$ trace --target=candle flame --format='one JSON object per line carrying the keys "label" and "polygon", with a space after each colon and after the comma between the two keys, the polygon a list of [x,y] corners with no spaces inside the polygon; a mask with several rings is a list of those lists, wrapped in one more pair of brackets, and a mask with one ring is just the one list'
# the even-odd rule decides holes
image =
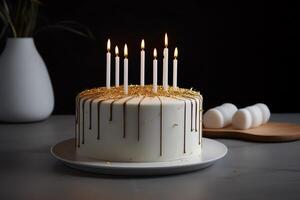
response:
{"label": "candle flame", "polygon": [[141,42],[141,48],[142,50],[146,47],[145,46],[144,38]]}
{"label": "candle flame", "polygon": [[115,53],[118,57],[119,51],[118,46],[116,46],[115,49]]}
{"label": "candle flame", "polygon": [[165,47],[169,46],[168,45],[168,37],[166,32],[165,34],[165,38],[164,43],[165,41]]}
{"label": "candle flame", "polygon": [[174,51],[174,58],[176,59],[178,56],[178,48],[176,47]]}
{"label": "candle flame", "polygon": [[156,48],[154,48],[154,51],[153,54],[155,60],[157,57],[157,52]]}
{"label": "candle flame", "polygon": [[128,55],[128,51],[127,44],[125,44],[124,49],[124,56],[127,57]]}
{"label": "candle flame", "polygon": [[107,51],[110,51],[111,45],[110,39],[108,39],[107,44]]}

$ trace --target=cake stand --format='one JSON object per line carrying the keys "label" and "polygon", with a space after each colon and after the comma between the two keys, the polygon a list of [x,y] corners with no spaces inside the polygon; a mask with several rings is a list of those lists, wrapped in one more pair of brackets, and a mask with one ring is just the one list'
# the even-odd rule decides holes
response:
{"label": "cake stand", "polygon": [[227,147],[223,144],[215,140],[204,138],[202,140],[202,154],[199,156],[195,156],[187,158],[172,161],[162,162],[110,162],[89,158],[84,157],[76,155],[74,144],[74,139],[69,139],[61,142],[57,144],[51,148],[51,154],[57,159],[67,166],[84,171],[102,174],[119,175],[139,175],[143,176],[148,175],[162,175],[175,174],[198,170],[205,168],[212,165],[218,160],[225,156],[227,152]]}

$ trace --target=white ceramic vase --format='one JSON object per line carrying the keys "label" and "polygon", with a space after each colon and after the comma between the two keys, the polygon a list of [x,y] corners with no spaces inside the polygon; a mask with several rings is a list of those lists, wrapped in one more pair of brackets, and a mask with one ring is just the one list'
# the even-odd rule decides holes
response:
{"label": "white ceramic vase", "polygon": [[48,72],[45,64],[37,50],[34,43],[33,38],[9,38],[7,41],[6,46],[0,58],[0,121],[5,122],[33,122],[46,119],[52,112],[54,107],[54,99],[53,90]]}

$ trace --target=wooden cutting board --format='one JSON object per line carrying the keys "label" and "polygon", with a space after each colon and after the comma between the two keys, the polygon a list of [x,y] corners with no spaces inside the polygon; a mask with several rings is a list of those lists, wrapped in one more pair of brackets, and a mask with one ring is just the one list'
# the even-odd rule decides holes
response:
{"label": "wooden cutting board", "polygon": [[203,131],[204,137],[213,138],[228,138],[246,140],[250,141],[263,142],[282,142],[298,140],[300,139],[300,125],[288,123],[269,122],[271,123],[269,123],[265,124],[256,128],[244,130],[240,130],[234,129],[230,126],[225,128],[219,129],[203,129]]}

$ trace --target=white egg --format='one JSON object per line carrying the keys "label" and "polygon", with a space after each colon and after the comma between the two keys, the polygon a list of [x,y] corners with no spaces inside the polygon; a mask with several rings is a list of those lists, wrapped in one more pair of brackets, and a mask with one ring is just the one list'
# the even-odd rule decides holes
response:
{"label": "white egg", "polygon": [[222,106],[234,111],[235,112],[238,110],[236,106],[234,104],[230,103],[225,103],[220,106]]}
{"label": "white egg", "polygon": [[232,123],[232,118],[235,113],[238,109],[237,108],[234,104],[229,103],[225,103],[220,106],[226,109],[226,112],[228,117],[228,121],[229,121],[228,125]]}
{"label": "white egg", "polygon": [[271,114],[269,109],[267,105],[262,103],[258,103],[254,105],[256,106],[261,110],[263,117],[263,124],[267,123],[269,121],[270,117]]}
{"label": "white egg", "polygon": [[214,107],[216,108],[211,109],[204,114],[204,126],[207,128],[222,128],[227,126],[231,124],[232,122],[232,118],[234,114],[237,110],[236,106],[230,103],[225,103],[220,106]]}
{"label": "white egg", "polygon": [[243,108],[245,109],[240,109],[233,115],[232,122],[232,126],[236,129],[249,129],[251,127],[252,123],[252,116],[248,109]]}
{"label": "white egg", "polygon": [[229,113],[228,114],[228,109],[222,106],[216,106],[218,107],[213,108],[217,110],[222,113],[224,124],[223,122],[223,127],[224,127],[228,126],[231,122],[231,119]]}
{"label": "white egg", "polygon": [[249,106],[244,109],[247,109],[250,113],[252,118],[252,122],[251,127],[252,128],[260,126],[263,122],[263,115],[261,110],[256,106]]}
{"label": "white egg", "polygon": [[205,128],[223,128],[224,124],[224,119],[222,114],[219,110],[212,108],[214,109],[209,109],[203,116],[203,124]]}

